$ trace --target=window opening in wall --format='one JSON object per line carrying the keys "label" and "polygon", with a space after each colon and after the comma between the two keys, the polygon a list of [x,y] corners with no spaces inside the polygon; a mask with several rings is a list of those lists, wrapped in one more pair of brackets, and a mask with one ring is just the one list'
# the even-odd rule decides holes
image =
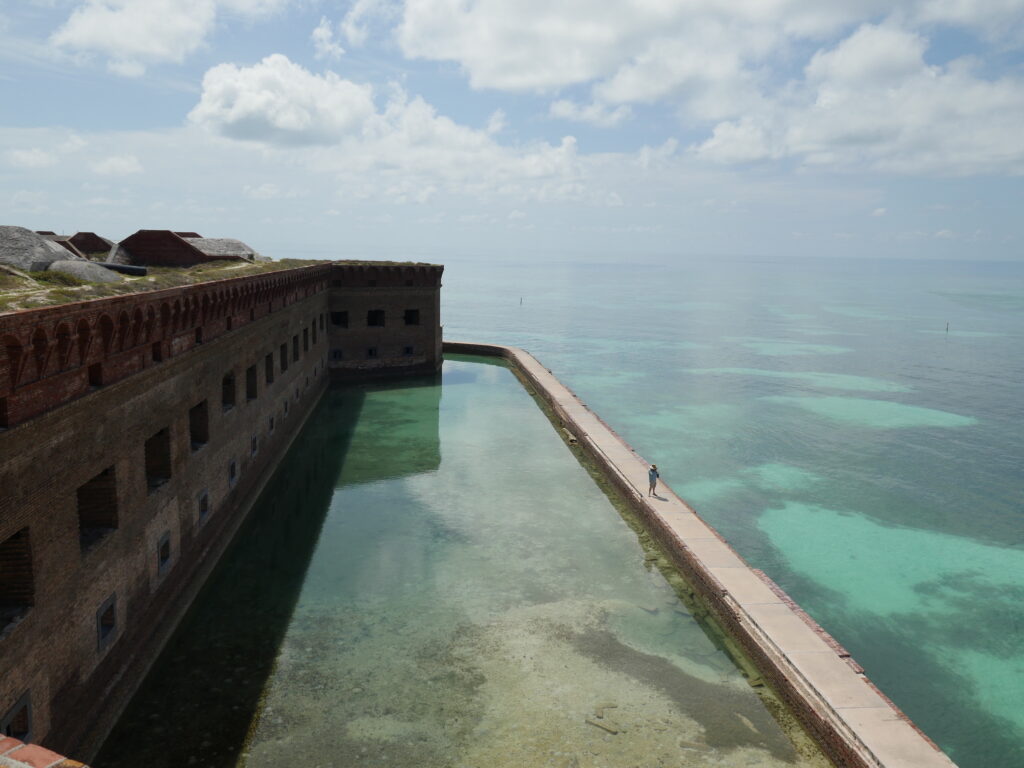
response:
{"label": "window opening in wall", "polygon": [[88,367],[88,382],[91,387],[99,387],[103,385],[102,363],[94,363]]}
{"label": "window opening in wall", "polygon": [[26,742],[32,741],[32,713],[30,692],[26,691],[0,720],[0,735],[17,739]]}
{"label": "window opening in wall", "polygon": [[157,572],[158,576],[162,576],[169,569],[171,562],[171,551],[170,532],[165,532],[161,537],[157,546]]}
{"label": "window opening in wall", "polygon": [[256,365],[252,365],[246,369],[246,398],[248,402],[256,399],[258,395],[257,386],[257,372]]}
{"label": "window opening in wall", "polygon": [[251,456],[255,456],[258,452],[258,436],[255,434],[251,436]]}
{"label": "window opening in wall", "polygon": [[331,324],[335,326],[347,328],[349,324],[347,311],[330,312],[331,320]]}
{"label": "window opening in wall", "polygon": [[275,429],[275,419],[272,415],[270,418],[269,416],[269,428],[268,430],[270,434],[274,434],[273,433]]}
{"label": "window opening in wall", "polygon": [[229,372],[222,378],[222,410],[227,411],[233,408],[235,404],[236,392],[235,378],[233,372]]}
{"label": "window opening in wall", "polygon": [[284,411],[285,415],[287,415],[289,411],[289,403],[286,398],[284,405]]}
{"label": "window opening in wall", "polygon": [[97,641],[98,651],[104,651],[115,639],[117,626],[116,605],[116,592],[106,599],[97,611],[96,615]]}
{"label": "window opening in wall", "polygon": [[195,328],[195,342],[197,345],[203,343],[203,328]]}
{"label": "window opening in wall", "polygon": [[236,462],[233,458],[229,463],[228,468],[228,475],[229,485],[233,486],[237,480],[237,466]]}
{"label": "window opening in wall", "polygon": [[274,383],[274,365],[273,354],[269,354],[265,356],[265,383],[268,385]]}
{"label": "window opening in wall", "polygon": [[254,309],[251,308],[249,314],[249,320],[252,321],[255,319],[255,313]]}
{"label": "window opening in wall", "polygon": [[200,522],[204,521],[210,511],[209,493],[205,490],[198,494],[197,499],[197,506],[198,518]]}
{"label": "window opening in wall", "polygon": [[76,496],[79,526],[80,549],[84,552],[90,549],[107,535],[118,528],[118,512],[115,469],[112,465],[77,489]]}
{"label": "window opening in wall", "polygon": [[10,623],[18,620],[34,605],[34,587],[29,530],[26,526],[0,543],[0,632]]}
{"label": "window opening in wall", "polygon": [[379,309],[367,311],[367,326],[376,327],[381,327],[385,326],[385,310]]}
{"label": "window opening in wall", "polygon": [[319,330],[322,331],[325,329],[325,316],[322,312],[319,317]]}
{"label": "window opening in wall", "polygon": [[189,410],[189,425],[190,445],[193,452],[199,450],[209,442],[209,433],[208,400],[203,400]]}
{"label": "window opening in wall", "polygon": [[233,327],[233,318],[229,316],[226,320],[226,330],[230,331]]}
{"label": "window opening in wall", "polygon": [[414,348],[411,346],[403,346],[403,355],[410,356],[414,355]]}
{"label": "window opening in wall", "polygon": [[9,427],[9,419],[7,405],[7,397],[0,397],[0,430]]}
{"label": "window opening in wall", "polygon": [[153,362],[162,362],[164,358],[163,351],[163,346],[161,342],[153,342],[151,349],[151,357]]}
{"label": "window opening in wall", "polygon": [[371,347],[367,349],[367,358],[378,358],[378,349],[375,347]]}
{"label": "window opening in wall", "polygon": [[317,332],[317,324],[315,319],[311,326],[312,332],[312,345],[316,345],[318,337]]}
{"label": "window opening in wall", "polygon": [[420,325],[420,309],[406,309],[403,314],[405,325],[409,325],[416,326]]}
{"label": "window opening in wall", "polygon": [[308,352],[309,348],[309,329],[304,328],[302,333],[303,341],[303,352]]}
{"label": "window opening in wall", "polygon": [[293,362],[297,362],[299,359],[299,342],[298,335],[294,335],[292,342],[292,358]]}
{"label": "window opening in wall", "polygon": [[156,433],[145,442],[145,471],[148,490],[152,492],[167,482],[171,477],[171,453],[170,432],[168,428],[164,428]]}
{"label": "window opening in wall", "polygon": [[288,370],[289,364],[288,356],[287,351],[287,344],[282,344],[280,347],[280,366],[282,373]]}

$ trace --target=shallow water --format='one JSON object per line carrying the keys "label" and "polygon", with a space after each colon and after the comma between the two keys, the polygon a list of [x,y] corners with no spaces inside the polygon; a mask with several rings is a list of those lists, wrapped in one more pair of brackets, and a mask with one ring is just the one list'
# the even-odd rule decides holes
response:
{"label": "shallow water", "polygon": [[766,571],[848,649],[886,693],[964,768],[1024,765],[1024,411],[1024,264],[818,260],[758,262],[723,261],[664,264],[497,264],[450,261],[446,266],[443,311],[446,338],[518,345],[530,350],[660,470],[663,476],[755,566]]}
{"label": "shallow water", "polygon": [[821,757],[801,756],[731,661],[690,615],[637,540],[508,369],[478,361],[448,360],[441,378],[332,390],[324,399],[97,759],[97,767],[148,764],[198,766],[559,766],[821,766]]}

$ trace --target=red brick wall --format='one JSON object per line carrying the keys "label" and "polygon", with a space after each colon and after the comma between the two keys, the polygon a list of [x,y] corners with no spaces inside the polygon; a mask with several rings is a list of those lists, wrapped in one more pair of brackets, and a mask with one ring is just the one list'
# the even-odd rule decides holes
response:
{"label": "red brick wall", "polygon": [[[321,292],[158,364],[147,359],[143,370],[11,429],[0,437],[4,460],[0,472],[0,542],[27,526],[33,553],[34,607],[0,639],[0,716],[28,690],[33,702],[33,740],[83,758],[82,743],[123,702],[138,680],[124,674],[128,667],[144,669],[155,643],[172,628],[180,599],[194,587],[198,570],[214,560],[306,414],[327,385],[326,346],[323,335],[282,373],[276,355],[278,345],[318,320],[326,308],[326,292]],[[80,546],[76,490],[110,466],[116,475],[118,528],[84,553]],[[146,440],[163,428],[170,430],[171,480],[153,491],[146,485],[144,448]],[[101,648],[97,640],[96,611],[110,595],[116,595],[117,630],[112,643]],[[189,409],[204,399],[209,407],[209,442],[193,452],[189,431]],[[235,374],[236,405],[225,412],[221,405],[221,381],[228,370]],[[157,573],[157,546],[165,534],[171,539],[171,561],[164,573]],[[246,368],[257,367],[257,398],[246,398]],[[202,490],[209,494],[210,513],[200,522],[197,497]],[[266,384],[264,359],[274,353],[274,383]],[[236,462],[236,482],[229,482],[228,464]],[[257,454],[250,449],[253,435],[257,438]]]}
{"label": "red brick wall", "polygon": [[[385,304],[395,295],[426,301],[417,332],[425,340],[422,360],[381,358],[375,367],[402,372],[417,363],[435,370],[440,363],[440,328],[437,315],[440,268],[375,267],[375,287],[357,267],[327,265],[0,315],[0,404],[7,420],[0,436],[0,543],[28,527],[35,602],[20,621],[0,626],[0,718],[28,691],[32,704],[32,741],[89,760],[226,545],[280,457],[328,383],[329,307],[379,290]],[[83,552],[80,537],[77,489],[112,466],[116,480],[118,528]],[[163,428],[169,432],[171,478],[155,490],[147,485],[145,442]],[[206,399],[210,439],[193,451],[188,411]],[[109,643],[98,642],[97,610],[114,594],[117,628]],[[235,406],[222,409],[222,381],[229,370],[235,377]],[[171,545],[171,562],[158,571],[157,549],[166,535]],[[378,343],[390,351],[402,329],[386,328]],[[247,368],[256,370],[256,398],[247,398]],[[198,495],[207,491],[211,512],[199,520]],[[273,356],[273,383],[266,383],[266,356]],[[288,368],[282,371],[279,348],[287,344]],[[236,482],[229,481],[228,464],[236,461]],[[292,338],[298,338],[298,361],[294,360]]]}
{"label": "red brick wall", "polygon": [[[412,266],[387,268],[336,265],[331,275],[332,287],[329,306],[330,367],[333,379],[340,380],[372,374],[417,373],[437,371],[441,363],[440,282],[443,268],[434,266]],[[368,322],[368,312],[384,311],[384,326],[371,326]],[[347,313],[347,328],[332,322],[332,316],[340,312]],[[406,324],[405,310],[418,310],[418,324]]]}
{"label": "red brick wall", "polygon": [[13,426],[91,392],[90,368],[105,386],[193,348],[200,337],[204,343],[290,305],[295,301],[327,290],[331,267],[327,264],[261,275],[210,282],[192,286],[16,312],[0,315],[0,398],[5,400],[6,426]]}

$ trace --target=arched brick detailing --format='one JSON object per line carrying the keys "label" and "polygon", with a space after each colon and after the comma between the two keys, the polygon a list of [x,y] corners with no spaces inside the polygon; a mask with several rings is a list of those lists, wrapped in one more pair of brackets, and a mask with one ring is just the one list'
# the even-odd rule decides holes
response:
{"label": "arched brick detailing", "polygon": [[[216,281],[163,290],[20,311],[0,315],[0,398],[6,398],[6,423],[9,428],[88,393],[97,383],[97,370],[104,386],[193,348],[198,339],[208,341],[298,300],[326,290],[332,283],[330,276],[338,266],[327,263],[278,273]],[[151,354],[148,346],[160,343],[159,355]],[[89,367],[95,372],[90,384]]]}

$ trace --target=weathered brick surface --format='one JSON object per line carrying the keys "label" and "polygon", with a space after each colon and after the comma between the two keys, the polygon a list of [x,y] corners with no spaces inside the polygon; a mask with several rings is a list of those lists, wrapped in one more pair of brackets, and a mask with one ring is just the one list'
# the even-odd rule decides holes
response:
{"label": "weathered brick surface", "polygon": [[[340,380],[374,373],[391,374],[402,371],[411,372],[435,371],[441,362],[440,291],[441,267],[419,265],[385,269],[369,266],[335,266],[331,281],[345,286],[345,291],[332,291],[329,316],[330,366],[333,378]],[[369,325],[371,311],[383,312],[383,326]],[[407,324],[406,313],[410,309],[418,314],[415,324]],[[346,325],[338,324],[340,312],[346,317]]]}
{"label": "weathered brick surface", "polygon": [[106,386],[262,318],[299,300],[327,292],[332,266],[327,264],[255,276],[216,281],[178,288],[16,312],[0,315],[0,416],[9,428],[86,394],[96,385]]}
{"label": "weathered brick surface", "polygon": [[87,768],[82,763],[70,759],[37,745],[25,744],[17,739],[6,737],[0,739],[0,768]]}
{"label": "weathered brick surface", "polygon": [[[31,740],[83,759],[93,754],[241,521],[329,381],[329,306],[350,301],[346,292],[366,293],[375,286],[352,286],[358,271],[326,264],[253,277],[0,315],[0,397],[5,398],[8,428],[0,430],[0,543],[28,528],[31,551],[32,604],[20,619],[0,627],[0,718],[28,692],[32,708]],[[377,269],[382,290],[407,298],[411,286],[434,308],[415,330],[437,347],[415,362],[382,354],[374,367],[399,371],[440,364],[440,329],[436,313],[440,268],[413,272],[397,267]],[[83,551],[76,490],[112,467],[116,485],[117,527]],[[165,428],[169,434],[171,478],[156,488],[146,481],[146,441]],[[201,447],[191,442],[189,410],[206,400],[209,438]],[[98,611],[112,596],[117,626],[107,640],[99,639]],[[223,380],[230,371],[234,376],[234,406],[222,408]],[[170,544],[170,560],[161,567],[158,553],[163,542]],[[208,493],[209,512],[200,519],[199,496]],[[385,350],[397,346],[386,335],[380,338]],[[281,363],[281,346],[286,347],[287,369]]]}

